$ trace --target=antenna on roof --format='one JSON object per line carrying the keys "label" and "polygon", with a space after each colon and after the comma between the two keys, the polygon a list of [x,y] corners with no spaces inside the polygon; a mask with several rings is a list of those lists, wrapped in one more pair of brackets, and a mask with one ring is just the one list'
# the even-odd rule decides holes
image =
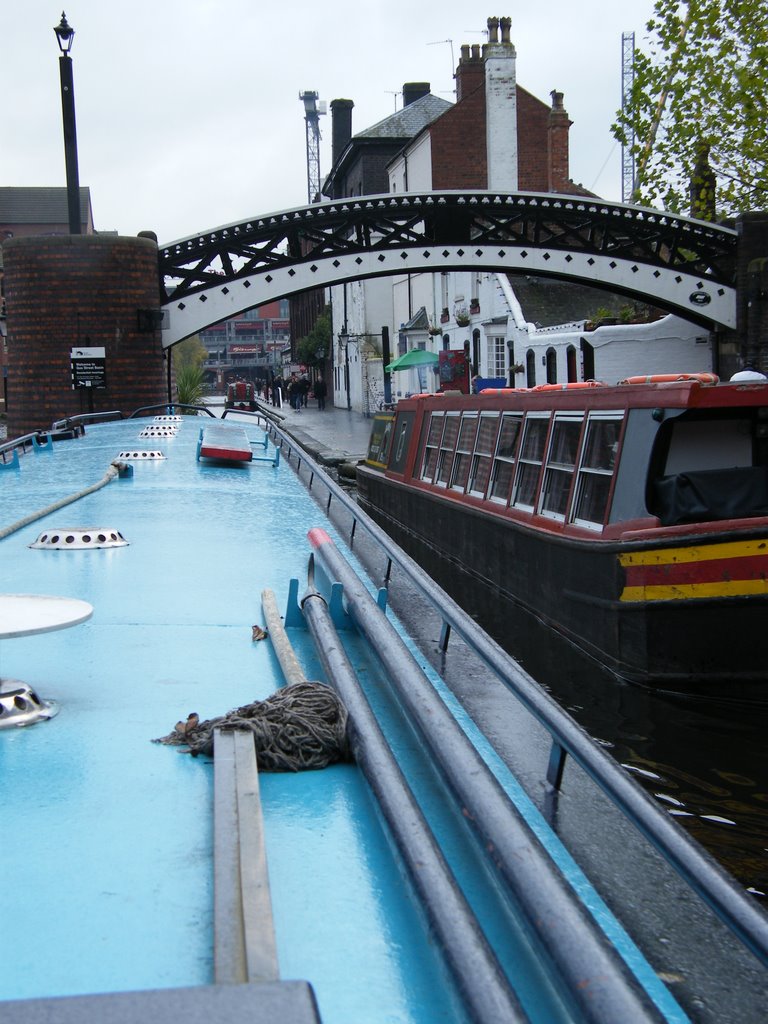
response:
{"label": "antenna on roof", "polygon": [[384,91],[394,96],[394,107],[395,113],[397,110],[397,97],[402,95],[402,91],[398,90],[397,91],[393,90],[386,90]]}
{"label": "antenna on roof", "polygon": [[[446,39],[444,40],[435,41],[425,44],[428,45],[434,45],[449,44],[451,53],[451,77],[454,77],[456,68],[454,56],[453,41],[452,39]],[[453,91],[455,95],[455,89]]]}

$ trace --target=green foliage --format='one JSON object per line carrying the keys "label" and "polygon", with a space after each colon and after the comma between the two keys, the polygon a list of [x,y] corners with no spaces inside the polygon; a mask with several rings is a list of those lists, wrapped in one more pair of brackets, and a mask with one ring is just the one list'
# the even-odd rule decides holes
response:
{"label": "green foliage", "polygon": [[195,405],[200,404],[203,396],[203,370],[201,366],[187,365],[176,369],[176,383],[177,399],[180,404]]}
{"label": "green foliage", "polygon": [[[296,355],[300,363],[307,365],[317,364],[327,358],[330,351],[331,339],[331,312],[330,307],[326,307],[319,315],[308,335],[298,340],[296,346]],[[323,352],[319,358],[317,352]]]}
{"label": "green foliage", "polygon": [[[710,165],[716,176],[716,201],[719,216],[768,207],[768,169],[766,165],[768,110],[768,6],[764,0],[656,0],[643,45],[635,51],[634,81],[627,109],[618,112],[612,135],[625,146],[633,135],[636,176],[634,202],[689,214],[691,209],[691,180],[697,180],[697,189],[707,192],[703,200],[711,200],[711,187],[698,176],[702,154],[709,152]],[[698,210],[707,209],[712,203],[701,201]]]}
{"label": "green foliage", "polygon": [[207,357],[207,350],[196,334],[180,342],[173,346],[172,353],[173,362],[177,370],[191,366],[200,367]]}

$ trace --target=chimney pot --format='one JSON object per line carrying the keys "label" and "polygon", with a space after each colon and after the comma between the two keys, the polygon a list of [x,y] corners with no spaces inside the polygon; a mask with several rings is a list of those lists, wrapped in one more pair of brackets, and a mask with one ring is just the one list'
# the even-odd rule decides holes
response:
{"label": "chimney pot", "polygon": [[403,104],[403,108],[417,100],[429,94],[431,86],[429,82],[411,82],[404,83],[402,92]]}
{"label": "chimney pot", "polygon": [[488,37],[488,43],[498,43],[498,33],[499,21],[498,17],[490,17],[487,19]]}
{"label": "chimney pot", "polygon": [[501,40],[502,44],[510,44],[511,42],[510,34],[511,30],[511,17],[503,17],[499,19],[499,23],[501,30]]}

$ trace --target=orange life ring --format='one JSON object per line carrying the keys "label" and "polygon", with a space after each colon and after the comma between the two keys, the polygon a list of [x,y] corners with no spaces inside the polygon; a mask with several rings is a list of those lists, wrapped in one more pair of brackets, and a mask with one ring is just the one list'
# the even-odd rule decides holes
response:
{"label": "orange life ring", "polygon": [[628,377],[618,383],[623,384],[666,383],[675,382],[696,381],[702,384],[706,384],[710,385],[719,383],[719,378],[716,374],[709,372],[698,372],[694,373],[684,373],[658,374],[643,376],[643,375]]}
{"label": "orange life ring", "polygon": [[579,382],[572,382],[560,384],[544,384],[536,386],[532,389],[534,392],[545,391],[551,391],[588,389],[605,386],[603,382],[594,380]]}
{"label": "orange life ring", "polygon": [[502,396],[507,394],[520,393],[529,391],[531,389],[525,388],[483,388],[477,393],[488,396]]}

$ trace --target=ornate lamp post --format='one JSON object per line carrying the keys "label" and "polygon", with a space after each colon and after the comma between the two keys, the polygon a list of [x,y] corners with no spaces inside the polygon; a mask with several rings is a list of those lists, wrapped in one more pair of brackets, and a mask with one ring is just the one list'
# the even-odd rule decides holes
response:
{"label": "ornate lamp post", "polygon": [[338,335],[339,344],[343,347],[345,360],[344,365],[345,386],[347,402],[347,409],[351,410],[350,382],[349,359],[348,347],[350,340],[350,336],[345,325]]}
{"label": "ornate lamp post", "polygon": [[70,234],[82,234],[81,222],[75,114],[72,61],[69,55],[73,44],[74,30],[68,23],[64,11],[60,23],[54,30],[60,51],[60,76],[66,173],[69,228]]}

